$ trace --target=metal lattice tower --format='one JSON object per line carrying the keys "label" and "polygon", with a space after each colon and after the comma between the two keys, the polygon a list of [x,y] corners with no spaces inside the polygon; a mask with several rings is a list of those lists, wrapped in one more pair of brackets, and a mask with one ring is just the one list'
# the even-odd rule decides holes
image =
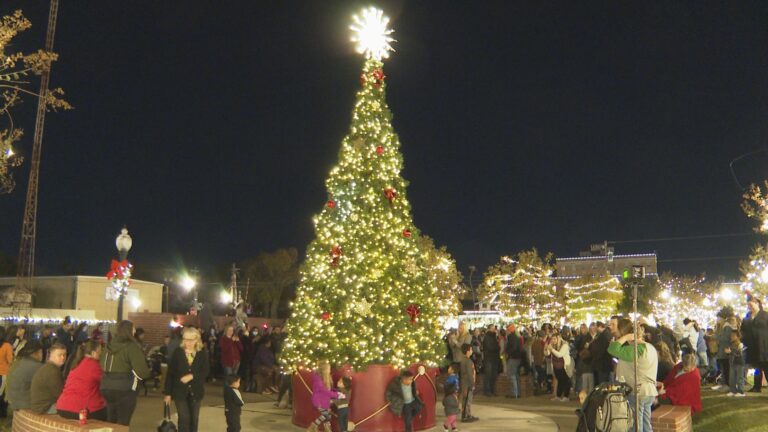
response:
{"label": "metal lattice tower", "polygon": [[[46,108],[45,96],[49,89],[50,69],[41,73],[40,88],[38,101],[30,171],[19,251],[16,284],[11,300],[13,316],[17,317],[30,315],[34,288],[33,284],[36,232],[36,219],[38,204],[39,171],[41,156],[41,149],[44,127]],[[48,21],[45,50],[52,53],[58,10],[58,0],[51,0]]]}

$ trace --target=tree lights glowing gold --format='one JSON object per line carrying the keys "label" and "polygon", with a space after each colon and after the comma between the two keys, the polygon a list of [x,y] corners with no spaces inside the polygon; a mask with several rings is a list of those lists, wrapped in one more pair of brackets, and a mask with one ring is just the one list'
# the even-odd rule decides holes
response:
{"label": "tree lights glowing gold", "polygon": [[450,309],[450,303],[441,301],[441,293],[426,266],[429,255],[418,247],[419,231],[413,224],[410,205],[407,199],[407,182],[402,178],[403,160],[398,139],[391,124],[392,115],[385,101],[386,84],[382,60],[390,49],[386,20],[379,11],[365,10],[353,26],[358,47],[366,55],[352,116],[350,131],[342,140],[338,164],[332,168],[326,182],[327,195],[323,208],[313,219],[316,237],[308,246],[306,259],[301,268],[296,300],[287,327],[288,336],[283,352],[283,361],[287,367],[313,366],[318,360],[327,360],[334,365],[348,364],[358,369],[370,364],[391,364],[399,368],[420,362],[435,365],[445,354],[438,317]]}
{"label": "tree lights glowing gold", "polygon": [[532,323],[542,324],[548,322],[554,322],[565,316],[563,307],[551,278],[553,270],[551,253],[541,258],[535,248],[529,251],[520,252],[514,257],[502,257],[499,263],[489,268],[485,275],[484,283],[479,289],[483,297],[499,311],[514,321],[527,324]]}
{"label": "tree lights glowing gold", "polygon": [[606,322],[608,318],[616,312],[618,304],[624,295],[617,277],[607,274],[602,275],[586,276],[567,282],[564,286],[568,316],[568,321],[572,324],[588,323],[594,320],[599,320]]}

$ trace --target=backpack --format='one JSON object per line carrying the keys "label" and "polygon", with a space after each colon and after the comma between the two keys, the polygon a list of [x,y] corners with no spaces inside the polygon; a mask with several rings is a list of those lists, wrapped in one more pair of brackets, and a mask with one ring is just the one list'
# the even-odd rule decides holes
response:
{"label": "backpack", "polygon": [[633,412],[627,399],[627,395],[632,391],[629,384],[618,382],[600,384],[593,390],[585,400],[581,408],[577,410],[579,421],[577,431],[582,432],[626,432],[631,431],[634,423]]}

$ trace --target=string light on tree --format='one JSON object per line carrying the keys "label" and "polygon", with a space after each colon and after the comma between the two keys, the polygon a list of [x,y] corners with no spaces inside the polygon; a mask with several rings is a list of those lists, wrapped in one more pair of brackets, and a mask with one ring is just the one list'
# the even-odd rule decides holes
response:
{"label": "string light on tree", "polygon": [[[313,367],[318,360],[327,360],[333,365],[349,365],[359,370],[370,364],[390,364],[400,369],[418,362],[434,366],[445,356],[445,349],[438,317],[451,307],[451,301],[443,298],[444,292],[432,277],[432,266],[428,266],[429,252],[419,248],[420,231],[414,226],[405,180],[401,175],[403,163],[399,140],[391,124],[392,115],[386,103],[386,88],[382,61],[392,49],[388,20],[379,9],[367,9],[353,19],[353,40],[365,58],[348,133],[342,140],[337,164],[330,171],[325,183],[327,195],[318,214],[313,217],[316,238],[307,246],[307,257],[301,268],[297,294],[286,329],[288,334],[283,351],[283,360],[288,368]],[[407,311],[415,314],[415,323]]]}

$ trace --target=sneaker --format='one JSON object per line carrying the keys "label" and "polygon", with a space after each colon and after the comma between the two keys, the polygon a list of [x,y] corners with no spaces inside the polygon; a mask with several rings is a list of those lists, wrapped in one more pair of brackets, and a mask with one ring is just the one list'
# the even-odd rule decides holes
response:
{"label": "sneaker", "polygon": [[560,399],[560,398],[556,396],[549,399],[552,401],[559,401]]}
{"label": "sneaker", "polygon": [[563,397],[559,400],[562,402],[568,402],[569,400],[569,398],[565,397]]}
{"label": "sneaker", "polygon": [[746,397],[745,393],[738,393],[733,396],[735,397]]}
{"label": "sneaker", "polygon": [[735,395],[734,394],[733,392],[728,392],[725,396],[727,397],[731,397]]}
{"label": "sneaker", "polygon": [[448,428],[444,427],[443,430],[443,432],[450,432],[450,430]]}
{"label": "sneaker", "polygon": [[724,386],[720,385],[716,385],[710,388],[713,390],[718,390],[722,388]]}
{"label": "sneaker", "polygon": [[760,388],[756,388],[754,387],[747,391],[749,392],[754,393],[761,393],[761,389]]}

